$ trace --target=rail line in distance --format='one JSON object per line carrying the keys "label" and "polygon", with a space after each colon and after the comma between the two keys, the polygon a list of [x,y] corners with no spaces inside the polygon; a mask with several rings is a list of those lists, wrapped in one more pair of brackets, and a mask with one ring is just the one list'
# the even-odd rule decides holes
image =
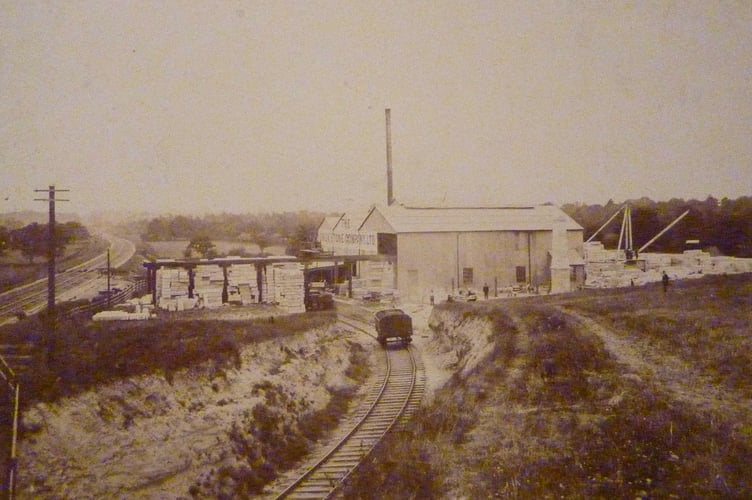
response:
{"label": "rail line in distance", "polygon": [[[391,430],[409,418],[419,406],[423,395],[425,384],[425,375],[422,363],[415,347],[389,344],[383,350],[385,357],[385,368],[371,388],[365,400],[352,418],[354,425],[329,451],[276,497],[278,499],[321,499],[330,498],[383,437]],[[375,338],[371,332],[365,329],[367,325],[353,318],[343,319],[341,315],[339,321],[346,326]]]}

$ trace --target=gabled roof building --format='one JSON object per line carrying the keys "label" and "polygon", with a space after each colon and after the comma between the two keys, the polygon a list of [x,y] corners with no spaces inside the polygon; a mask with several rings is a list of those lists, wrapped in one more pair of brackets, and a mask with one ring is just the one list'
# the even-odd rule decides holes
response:
{"label": "gabled roof building", "polygon": [[[346,255],[379,254],[389,258],[393,263],[392,285],[405,300],[427,302],[430,295],[440,298],[464,290],[481,291],[487,284],[493,296],[500,289],[522,286],[556,293],[578,288],[584,281],[583,252],[583,228],[557,207],[548,205],[524,207],[488,207],[466,208],[410,207],[394,204],[386,206],[373,206],[356,226],[359,215],[349,217],[348,231],[339,231],[322,223],[319,229],[319,239],[323,249]],[[364,275],[368,273],[368,263],[362,263],[357,272]]]}

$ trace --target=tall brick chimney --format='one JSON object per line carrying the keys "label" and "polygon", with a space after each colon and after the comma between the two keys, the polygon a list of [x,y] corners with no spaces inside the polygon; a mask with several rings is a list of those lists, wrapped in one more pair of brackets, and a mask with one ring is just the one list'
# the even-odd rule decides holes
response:
{"label": "tall brick chimney", "polygon": [[385,111],[386,119],[386,143],[387,165],[387,204],[391,206],[394,202],[393,187],[392,160],[391,131],[391,117],[390,110],[388,107]]}

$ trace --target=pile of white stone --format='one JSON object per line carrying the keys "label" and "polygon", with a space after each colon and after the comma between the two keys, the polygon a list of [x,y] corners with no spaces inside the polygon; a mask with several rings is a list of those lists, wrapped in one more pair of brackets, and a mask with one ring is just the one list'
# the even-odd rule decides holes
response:
{"label": "pile of white stone", "polygon": [[267,277],[271,274],[271,280],[265,280],[264,283],[267,288],[267,297],[274,297],[273,302],[288,312],[305,312],[304,297],[304,277],[303,268],[300,264],[294,263],[272,264],[271,273],[267,271]]}
{"label": "pile of white stone", "polygon": [[352,298],[359,299],[377,294],[390,300],[392,299],[396,292],[393,286],[394,282],[394,267],[392,263],[380,261],[364,261],[359,264],[359,278],[353,278],[352,283]]}
{"label": "pile of white stone", "polygon": [[730,274],[752,272],[752,259],[748,259],[720,256],[716,257],[700,250],[688,250],[681,254],[668,254],[648,253],[640,254],[639,258],[644,261],[644,271],[637,265],[626,265],[621,261],[589,261],[586,265],[586,271],[587,277],[585,285],[590,288],[611,288],[637,286],[661,281],[664,270],[671,280],[700,278],[705,275],[712,274]]}
{"label": "pile of white stone", "polygon": [[[217,308],[223,305],[222,297],[225,280],[223,268],[217,264],[196,266],[194,273],[194,282],[193,297],[188,297],[189,278],[187,270],[178,268],[172,269],[162,268],[157,271],[157,289],[158,305],[160,309],[171,311],[181,311],[196,308]],[[261,291],[264,302],[275,303],[289,312],[304,311],[304,276],[302,266],[296,262],[271,264],[262,268],[262,278]],[[260,302],[256,268],[253,264],[235,264],[227,266],[227,286],[228,302],[246,305]]]}
{"label": "pile of white stone", "polygon": [[[163,268],[157,271],[157,292],[159,308],[171,311],[180,311],[193,308],[216,308],[222,306],[222,293],[224,285],[224,273],[222,267],[218,265],[198,265],[194,271],[194,283],[193,298],[188,298],[189,278],[188,271],[180,268],[171,269]],[[236,264],[228,267],[227,271],[228,279],[228,294],[232,292],[234,301],[244,304],[257,303],[258,292],[256,284],[256,274],[255,267],[251,264]]]}
{"label": "pile of white stone", "polygon": [[154,307],[151,303],[151,295],[146,295],[139,298],[133,298],[123,303],[117,305],[111,310],[104,311],[97,313],[92,316],[93,321],[99,321],[146,320],[155,317],[154,312]]}
{"label": "pile of white stone", "polygon": [[105,321],[118,321],[141,320],[148,320],[151,316],[148,312],[142,313],[129,313],[124,311],[114,310],[110,310],[97,313],[93,315],[92,320],[96,322]]}

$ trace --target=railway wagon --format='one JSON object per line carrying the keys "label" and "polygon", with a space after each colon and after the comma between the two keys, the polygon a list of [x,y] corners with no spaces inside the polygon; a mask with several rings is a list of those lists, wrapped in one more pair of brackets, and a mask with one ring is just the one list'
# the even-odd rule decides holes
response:
{"label": "railway wagon", "polygon": [[311,291],[305,296],[305,305],[306,311],[317,310],[325,310],[334,308],[333,294],[327,292]]}
{"label": "railway wagon", "polygon": [[400,309],[387,309],[375,312],[375,327],[378,335],[377,336],[378,341],[382,346],[386,346],[388,339],[396,339],[404,344],[411,343],[413,331],[411,317]]}

